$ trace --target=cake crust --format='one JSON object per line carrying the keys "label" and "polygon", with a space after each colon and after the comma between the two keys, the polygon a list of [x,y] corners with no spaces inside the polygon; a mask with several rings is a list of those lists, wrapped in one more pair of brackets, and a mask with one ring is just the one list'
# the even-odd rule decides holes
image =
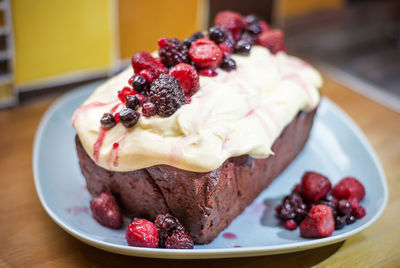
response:
{"label": "cake crust", "polygon": [[195,243],[200,244],[209,243],[239,215],[291,162],[303,148],[309,136],[317,108],[307,112],[301,111],[284,130],[272,146],[272,150],[275,154],[263,159],[255,159],[247,155],[229,158],[218,168],[209,172],[194,172],[180,169],[166,165],[160,165],[128,172],[119,172],[109,171],[97,165],[88,155],[81,144],[78,136],[76,136],[76,146],[81,170],[86,180],[88,190],[92,196],[97,196],[102,192],[109,191],[116,197],[125,215],[132,217],[143,217],[153,221],[158,214],[169,212],[180,219]]}

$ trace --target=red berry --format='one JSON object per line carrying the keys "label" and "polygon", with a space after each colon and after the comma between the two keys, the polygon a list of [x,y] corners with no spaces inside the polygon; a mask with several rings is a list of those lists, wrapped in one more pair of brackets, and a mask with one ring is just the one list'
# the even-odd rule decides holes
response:
{"label": "red berry", "polygon": [[301,186],[302,190],[302,194],[305,199],[313,203],[316,203],[323,197],[328,193],[331,188],[331,184],[328,178],[316,172],[306,172],[303,176]]}
{"label": "red berry", "polygon": [[141,70],[146,70],[150,72],[152,75],[152,79],[158,78],[160,74],[164,73],[168,73],[168,71],[164,65],[162,64],[160,60],[153,57],[147,52],[142,51],[137,53],[132,57],[132,58],[131,62],[134,69],[135,74],[140,74]]}
{"label": "red berry", "polygon": [[142,104],[144,103],[146,99],[144,95],[139,93],[137,93],[136,96],[139,100],[140,101],[140,105],[144,105]]}
{"label": "red berry", "polygon": [[355,210],[354,210],[352,214],[353,214],[353,216],[357,219],[363,218],[366,214],[366,211],[364,207],[360,206]]}
{"label": "red berry", "polygon": [[264,21],[259,21],[259,24],[262,30],[262,32],[264,32],[269,31],[269,27],[267,23]]}
{"label": "red berry", "polygon": [[302,194],[302,188],[301,184],[296,184],[292,191],[292,193],[296,193],[300,195]]}
{"label": "red berry", "polygon": [[133,75],[129,78],[128,83],[128,84],[132,86],[133,80],[134,82],[135,75]]}
{"label": "red berry", "polygon": [[199,76],[195,68],[192,66],[188,64],[184,63],[181,63],[176,65],[171,69],[169,74],[175,77],[178,81],[186,96],[191,96],[198,91],[199,87],[200,87],[199,80]]}
{"label": "red berry", "polygon": [[354,197],[350,197],[348,200],[351,205],[353,211],[357,209],[359,206],[359,204],[358,199]]}
{"label": "red berry", "polygon": [[137,92],[133,89],[129,87],[124,87],[122,90],[118,91],[118,98],[119,98],[121,102],[125,103],[126,101],[126,96],[131,95],[135,95],[136,93]]}
{"label": "red berry", "polygon": [[235,41],[239,40],[241,32],[241,31],[245,25],[244,20],[244,18],[238,13],[231,11],[222,11],[217,14],[215,18],[214,24],[223,28],[231,32],[235,40]]}
{"label": "red berry", "polygon": [[338,183],[336,185],[333,189],[333,193],[336,198],[339,199],[348,199],[352,197],[356,197],[358,201],[360,201],[364,198],[365,194],[365,190],[363,185],[356,179],[352,177],[347,177],[343,179]]}
{"label": "red berry", "polygon": [[296,224],[295,220],[291,219],[289,219],[285,221],[284,225],[286,229],[291,230],[295,230],[297,227],[297,222]]}
{"label": "red berry", "polygon": [[126,230],[126,238],[128,245],[133,246],[140,247],[157,248],[159,240],[158,236],[158,232],[156,226],[151,222],[147,220],[143,219],[139,219],[129,224]]}
{"label": "red berry", "polygon": [[330,207],[325,205],[317,205],[311,208],[308,214],[305,219],[301,222],[300,227],[300,233],[302,237],[309,238],[318,238],[329,237],[333,233],[335,226],[335,222],[333,216],[332,211]]}
{"label": "red berry", "polygon": [[168,39],[166,37],[162,37],[158,40],[158,44],[160,48],[162,48],[166,46],[168,42]]}
{"label": "red berry", "polygon": [[145,117],[150,117],[155,115],[156,113],[156,108],[154,104],[150,102],[145,102],[142,106],[142,112]]}
{"label": "red berry", "polygon": [[119,112],[118,112],[114,114],[114,116],[116,123],[119,123],[120,122],[119,117]]}
{"label": "red berry", "polygon": [[218,45],[222,52],[223,52],[223,56],[229,56],[232,52],[230,47],[225,43],[222,43]]}
{"label": "red berry", "polygon": [[217,75],[217,71],[216,73],[215,69],[203,69],[199,71],[199,73],[202,77],[203,76],[213,77]]}
{"label": "red berry", "polygon": [[344,199],[343,199],[339,201],[337,207],[338,211],[345,215],[349,215],[353,211],[351,203],[348,200]]}
{"label": "red berry", "polygon": [[187,233],[183,231],[176,231],[166,237],[164,242],[165,248],[176,249],[193,249],[194,245],[193,241]]}
{"label": "red berry", "polygon": [[144,70],[140,71],[139,75],[144,77],[148,83],[151,83],[153,81],[154,77],[152,72],[148,70]]}
{"label": "red berry", "polygon": [[195,41],[191,46],[189,51],[189,55],[192,60],[196,66],[202,69],[214,69],[218,67],[221,62],[223,54],[220,48],[212,41],[206,38],[202,38]]}
{"label": "red berry", "polygon": [[190,104],[191,102],[191,97],[189,96],[185,96],[185,104]]}
{"label": "red berry", "polygon": [[283,32],[279,30],[273,30],[269,31],[263,32],[258,36],[258,41],[259,45],[263,46],[269,49],[271,53],[275,54],[280,51],[286,51],[286,48],[283,42],[284,36]]}
{"label": "red berry", "polygon": [[121,228],[122,224],[122,218],[120,210],[116,200],[112,194],[108,192],[103,192],[98,196],[93,199],[90,203],[90,205],[94,219],[104,226],[115,229]]}

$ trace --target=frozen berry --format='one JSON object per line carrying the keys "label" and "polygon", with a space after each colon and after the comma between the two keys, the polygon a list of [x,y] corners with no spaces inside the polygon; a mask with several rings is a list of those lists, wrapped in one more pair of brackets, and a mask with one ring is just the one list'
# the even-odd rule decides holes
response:
{"label": "frozen berry", "polygon": [[245,41],[252,45],[255,45],[257,42],[257,35],[252,34],[248,32],[244,32],[241,37],[241,40]]}
{"label": "frozen berry", "polygon": [[135,74],[140,74],[141,70],[146,70],[150,72],[152,76],[153,79],[158,78],[160,74],[165,73],[169,72],[168,71],[159,59],[154,58],[151,54],[147,52],[141,51],[142,52],[137,52],[132,58],[131,62],[134,69]]}
{"label": "frozen berry", "polygon": [[264,21],[259,21],[259,24],[262,30],[262,32],[270,31],[269,30],[269,25]]}
{"label": "frozen berry", "polygon": [[311,238],[319,238],[328,237],[334,232],[335,224],[331,209],[330,207],[323,205],[317,205],[310,209],[309,213],[300,225],[300,233],[302,237]]}
{"label": "frozen berry", "polygon": [[355,210],[353,211],[352,215],[357,219],[363,218],[366,214],[366,211],[364,207],[360,206]]}
{"label": "frozen berry", "polygon": [[257,23],[252,23],[254,24],[250,24],[246,29],[246,31],[247,31],[252,34],[257,35],[261,33],[262,31],[262,30],[261,26]]}
{"label": "frozen berry", "polygon": [[311,202],[316,203],[323,197],[328,193],[331,188],[331,184],[328,178],[316,172],[307,172],[303,175],[301,184],[302,184],[303,197],[308,201]]}
{"label": "frozen berry", "polygon": [[159,78],[154,80],[151,86],[149,93],[149,101],[153,103],[156,107],[157,114],[161,116],[166,117],[170,116],[178,110],[185,102],[185,95],[178,82],[172,75],[162,74]]}
{"label": "frozen berry", "polygon": [[346,217],[346,223],[349,224],[353,224],[356,220],[356,219],[353,215],[349,215],[351,216]]}
{"label": "frozen berry", "polygon": [[137,94],[136,93],[136,91],[129,87],[124,87],[122,90],[118,91],[118,97],[121,102],[125,103],[126,99],[126,96],[131,95]]}
{"label": "frozen berry", "polygon": [[140,106],[140,101],[136,95],[129,95],[127,96],[126,97],[126,107],[131,109],[133,110],[137,110]]}
{"label": "frozen berry", "polygon": [[90,203],[92,214],[96,221],[97,221],[104,226],[115,229],[121,228],[122,224],[122,218],[120,210],[116,200],[112,194],[108,192],[103,192],[98,196],[93,199]]}
{"label": "frozen berry", "polygon": [[178,81],[180,86],[184,92],[186,96],[191,96],[198,91],[200,87],[199,80],[199,76],[195,68],[192,66],[188,64],[184,63],[180,63],[175,66],[170,70],[169,74],[176,78]]}
{"label": "frozen berry", "polygon": [[347,217],[346,215],[342,216],[336,216],[335,219],[335,229],[337,230],[341,229],[346,225],[346,221]]}
{"label": "frozen berry", "polygon": [[339,201],[337,207],[338,211],[344,215],[349,215],[352,211],[352,207],[349,201],[345,199],[343,199]]}
{"label": "frozen berry", "polygon": [[269,30],[271,31],[262,32],[258,37],[258,42],[260,45],[265,47],[269,49],[272,54],[275,54],[280,51],[285,51],[286,49],[283,41],[284,37],[284,35],[282,31],[278,30]]}
{"label": "frozen berry", "polygon": [[193,38],[189,37],[187,38],[185,38],[182,43],[182,44],[188,48],[190,48],[190,47],[195,40]]}
{"label": "frozen berry", "polygon": [[222,11],[217,14],[215,18],[214,24],[221,27],[226,29],[231,32],[235,40],[239,40],[241,32],[244,26],[244,21],[241,15],[238,13],[231,11]]}
{"label": "frozen berry", "polygon": [[232,52],[230,47],[225,43],[222,43],[218,45],[221,50],[223,54],[223,56],[228,57]]}
{"label": "frozen berry", "polygon": [[212,41],[205,38],[202,38],[195,41],[190,48],[189,55],[192,60],[196,66],[202,69],[214,69],[219,66],[222,59],[223,54],[220,48]]}
{"label": "frozen berry", "polygon": [[300,223],[304,218],[307,214],[307,206],[300,195],[294,193],[284,198],[282,203],[277,210],[277,217],[284,221],[291,219],[295,220],[297,224],[301,224]]}
{"label": "frozen berry", "polygon": [[348,199],[352,197],[356,197],[358,201],[360,201],[364,198],[365,194],[365,190],[363,185],[356,179],[352,177],[347,177],[343,179],[338,183],[336,185],[333,189],[333,193],[337,199]]}
{"label": "frozen berry", "polygon": [[183,231],[178,231],[174,232],[165,238],[164,243],[165,248],[174,249],[193,249],[194,245],[193,241],[187,233]]}
{"label": "frozen berry", "polygon": [[203,76],[213,77],[217,75],[217,71],[216,73],[215,69],[209,68],[205,69],[201,69],[199,72],[200,75]]}
{"label": "frozen berry", "polygon": [[184,46],[178,39],[174,38],[170,39],[169,38],[165,46],[160,48],[158,51],[158,53],[163,64],[168,68],[180,63],[189,63],[190,59],[189,60],[188,50],[187,46]]}
{"label": "frozen berry", "polygon": [[142,92],[146,90],[146,88],[147,82],[145,77],[140,75],[135,75],[132,82],[132,87],[138,92]]}
{"label": "frozen berry", "polygon": [[139,72],[139,75],[143,77],[147,83],[151,83],[153,81],[154,77],[154,73],[152,71],[148,70],[143,70]]}
{"label": "frozen berry", "polygon": [[196,40],[204,37],[204,34],[201,32],[196,32],[192,34],[191,37],[194,41]]}
{"label": "frozen berry", "polygon": [[296,184],[292,191],[292,193],[295,193],[301,195],[302,191],[301,184]]}
{"label": "frozen berry", "polygon": [[218,27],[213,27],[209,29],[209,38],[217,44],[219,44],[225,41],[225,32],[223,31]]}
{"label": "frozen berry", "polygon": [[289,230],[295,230],[297,227],[297,223],[292,219],[288,219],[290,220],[286,220],[284,224],[285,228]]}
{"label": "frozen berry", "polygon": [[243,55],[249,55],[251,48],[251,43],[247,41],[243,40],[240,40],[235,44],[234,49],[235,53],[237,53]]}
{"label": "frozen berry", "polygon": [[119,119],[122,124],[127,128],[130,128],[134,126],[138,122],[139,118],[139,114],[134,110],[130,108],[125,108],[119,112]]}
{"label": "frozen berry", "polygon": [[359,207],[359,203],[357,198],[355,197],[350,197],[348,200],[351,205],[351,206],[353,210],[353,211],[357,209]]}
{"label": "frozen berry", "polygon": [[135,96],[139,99],[141,105],[143,105],[143,103],[144,103],[146,99],[144,95],[139,93],[138,92]]}
{"label": "frozen berry", "polygon": [[229,57],[223,57],[222,62],[221,60],[220,68],[226,71],[230,71],[236,69],[236,62],[232,59]]}
{"label": "frozen berry", "polygon": [[159,233],[160,245],[160,247],[165,247],[164,242],[167,237],[171,235],[175,232],[185,232],[185,229],[178,219],[169,213],[165,213],[167,214],[159,214],[156,219],[155,222],[155,226],[156,226]]}
{"label": "frozen berry", "polygon": [[168,39],[166,37],[162,37],[158,40],[158,44],[160,48],[165,47],[167,45],[168,41]]}
{"label": "frozen berry", "polygon": [[145,117],[150,117],[155,115],[156,113],[156,108],[154,104],[150,102],[145,102],[142,106],[142,112]]}
{"label": "frozen berry", "polygon": [[139,219],[129,224],[126,230],[126,238],[128,245],[133,246],[140,247],[157,248],[159,240],[158,236],[158,232],[156,226],[151,222],[144,219]]}
{"label": "frozen berry", "polygon": [[258,16],[254,14],[249,14],[251,15],[247,15],[245,18],[245,22],[246,20],[247,25],[251,25],[252,24],[257,23],[261,20]]}
{"label": "frozen berry", "polygon": [[104,113],[100,121],[101,124],[104,129],[110,129],[116,125],[116,121],[113,115],[109,113]]}

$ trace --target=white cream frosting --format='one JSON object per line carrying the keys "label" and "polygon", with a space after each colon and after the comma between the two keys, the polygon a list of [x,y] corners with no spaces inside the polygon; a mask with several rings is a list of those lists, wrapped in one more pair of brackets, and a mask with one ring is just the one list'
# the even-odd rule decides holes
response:
{"label": "white cream frosting", "polygon": [[[95,91],[74,114],[73,124],[85,150],[99,166],[112,171],[130,171],[161,164],[165,164],[192,171],[203,172],[214,170],[230,157],[248,154],[255,158],[265,158],[272,154],[271,146],[284,129],[293,119],[299,111],[312,109],[318,105],[320,97],[318,88],[322,85],[321,76],[316,70],[302,60],[282,52],[272,55],[265,47],[253,46],[249,56],[232,55],[238,69],[229,73],[219,69],[216,77],[200,77],[200,90],[193,96],[190,104],[184,105],[168,118],[156,116],[147,118],[142,115],[135,127],[127,129],[121,123],[107,131],[101,131],[99,120],[103,114],[113,109],[117,112],[125,106],[117,99],[117,91],[125,87],[133,71],[131,67],[99,86]],[[101,145],[102,135],[104,140]]]}

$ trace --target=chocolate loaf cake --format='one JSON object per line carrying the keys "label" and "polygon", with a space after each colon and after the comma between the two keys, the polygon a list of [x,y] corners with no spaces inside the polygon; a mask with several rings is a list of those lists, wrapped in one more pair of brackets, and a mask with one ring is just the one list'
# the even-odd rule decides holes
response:
{"label": "chocolate loaf cake", "polygon": [[87,183],[87,188],[92,196],[96,196],[103,192],[112,192],[119,202],[125,214],[129,216],[142,217],[154,220],[159,213],[170,212],[181,220],[195,243],[202,244],[210,242],[224,229],[286,168],[302,149],[307,140],[313,123],[313,119],[317,109],[306,112],[300,112],[275,141],[272,147],[274,154],[264,159],[255,159],[248,155],[229,158],[218,168],[210,172],[198,172],[188,171],[165,165],[158,165],[133,171],[123,172],[109,171],[97,165],[89,156],[82,146],[80,139],[76,135],[76,145],[81,169]]}

